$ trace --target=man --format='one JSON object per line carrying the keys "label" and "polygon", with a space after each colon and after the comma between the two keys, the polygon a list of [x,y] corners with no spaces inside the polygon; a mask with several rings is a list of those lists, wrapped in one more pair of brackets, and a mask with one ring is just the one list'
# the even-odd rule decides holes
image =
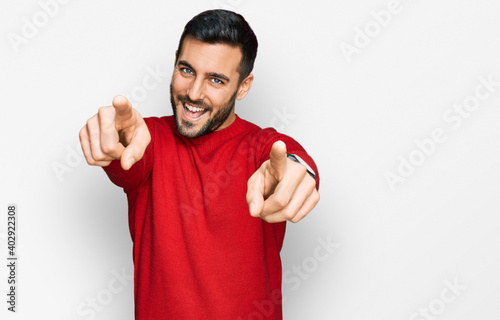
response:
{"label": "man", "polygon": [[251,28],[241,15],[226,10],[210,10],[197,15],[187,24],[179,42],[170,89],[173,116],[143,119],[124,96],[115,97],[111,106],[100,108],[98,113],[88,121],[80,133],[81,144],[88,164],[102,166],[112,182],[125,189],[129,205],[129,222],[133,245],[136,319],[282,319],[281,294],[281,267],[280,252],[284,237],[286,221],[297,222],[310,212],[319,200],[319,177],[314,162],[296,141],[271,129],[262,129],[238,117],[234,109],[236,99],[243,99],[250,89],[254,78],[251,73],[257,50],[257,40]]}

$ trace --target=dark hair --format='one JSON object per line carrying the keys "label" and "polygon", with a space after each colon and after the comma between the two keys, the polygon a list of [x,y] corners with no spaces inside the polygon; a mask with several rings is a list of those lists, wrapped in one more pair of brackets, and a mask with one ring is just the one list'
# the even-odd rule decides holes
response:
{"label": "dark hair", "polygon": [[258,41],[253,31],[243,16],[231,11],[220,9],[216,10],[208,10],[201,13],[192,18],[186,25],[180,39],[176,59],[180,56],[184,40],[187,36],[191,36],[198,40],[211,44],[226,44],[232,46],[239,47],[242,52],[242,58],[238,70],[240,74],[239,83],[251,73],[257,53]]}

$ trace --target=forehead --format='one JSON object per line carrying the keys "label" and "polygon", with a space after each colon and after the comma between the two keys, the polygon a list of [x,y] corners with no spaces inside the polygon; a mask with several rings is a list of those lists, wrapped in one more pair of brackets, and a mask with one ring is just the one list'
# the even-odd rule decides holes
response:
{"label": "forehead", "polygon": [[235,73],[239,73],[239,65],[242,58],[242,53],[239,47],[232,46],[225,44],[211,44],[203,42],[188,36],[184,40],[180,57],[179,55],[178,60],[184,60],[194,67],[198,72],[202,71],[224,73],[228,74]]}

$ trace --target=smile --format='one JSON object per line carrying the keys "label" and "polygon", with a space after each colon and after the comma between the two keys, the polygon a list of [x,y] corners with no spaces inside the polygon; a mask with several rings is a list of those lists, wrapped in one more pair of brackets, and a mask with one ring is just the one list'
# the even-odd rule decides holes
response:
{"label": "smile", "polygon": [[208,110],[185,103],[183,103],[183,105],[184,115],[190,120],[195,121],[201,118]]}

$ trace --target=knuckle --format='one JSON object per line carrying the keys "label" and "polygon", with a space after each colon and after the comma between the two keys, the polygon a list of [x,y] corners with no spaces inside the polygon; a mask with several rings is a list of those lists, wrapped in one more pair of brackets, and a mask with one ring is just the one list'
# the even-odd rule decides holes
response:
{"label": "knuckle", "polygon": [[109,123],[114,116],[113,111],[113,107],[100,107],[98,110],[97,116],[99,120],[99,124],[100,126],[103,122],[105,123]]}
{"label": "knuckle", "polygon": [[94,161],[94,163],[96,163],[104,159],[104,157],[102,153],[102,152],[95,150],[92,153],[92,157]]}
{"label": "knuckle", "polygon": [[144,155],[146,150],[147,149],[142,147],[138,149],[137,148],[136,156],[137,157],[135,157],[138,162]]}
{"label": "knuckle", "polygon": [[149,144],[151,141],[151,135],[148,128],[147,127],[143,129],[145,129],[145,137],[144,141],[145,147],[143,148],[146,148]]}
{"label": "knuckle", "polygon": [[106,142],[102,143],[101,144],[101,149],[104,154],[109,154],[114,152],[115,151],[115,147],[110,143]]}
{"label": "knuckle", "polygon": [[316,189],[316,180],[313,178],[308,174],[307,173],[308,180],[307,178],[308,187],[312,189]]}
{"label": "knuckle", "polygon": [[304,178],[307,173],[307,170],[305,166],[301,164],[288,159],[291,163],[290,162],[290,167],[291,175],[297,178]]}
{"label": "knuckle", "polygon": [[273,223],[274,221],[273,222],[273,217],[268,215],[260,215],[260,218],[265,221],[269,223]]}
{"label": "knuckle", "polygon": [[283,215],[286,220],[292,221],[292,219],[296,216],[295,212],[291,211],[293,210],[287,209],[282,212]]}
{"label": "knuckle", "polygon": [[274,199],[278,206],[282,207],[281,208],[285,207],[288,203],[288,199],[284,196],[281,194],[279,194],[275,196],[275,199]]}
{"label": "knuckle", "polygon": [[81,141],[85,140],[86,136],[86,131],[85,133],[86,129],[84,128],[82,128],[79,133],[79,137],[80,141]]}
{"label": "knuckle", "polygon": [[312,198],[312,200],[315,206],[318,202],[319,202],[320,198],[319,192],[316,190],[315,189],[311,196]]}
{"label": "knuckle", "polygon": [[250,201],[251,203],[252,197],[249,189],[246,194],[246,201],[249,205]]}
{"label": "knuckle", "polygon": [[101,117],[106,116],[109,112],[109,107],[101,107],[98,109],[98,113],[97,113],[99,117]]}
{"label": "knuckle", "polygon": [[102,149],[100,143],[93,141],[90,146],[90,157],[94,159],[95,161],[99,161],[104,159],[104,155],[102,151]]}
{"label": "knuckle", "polygon": [[93,118],[88,119],[86,123],[86,127],[90,135],[96,131],[96,129],[97,121],[96,116],[91,117]]}
{"label": "knuckle", "polygon": [[307,173],[307,169],[304,165],[300,164],[297,163],[298,168],[297,169],[298,174],[303,175],[305,175]]}
{"label": "knuckle", "polygon": [[296,223],[300,221],[302,219],[298,217],[294,217],[293,219],[289,220],[290,221],[293,223]]}
{"label": "knuckle", "polygon": [[108,161],[104,161],[99,164],[99,166],[104,167],[105,167],[111,164],[111,161],[107,160]]}
{"label": "knuckle", "polygon": [[87,155],[85,155],[86,160],[89,165],[95,165],[96,161],[91,157]]}
{"label": "knuckle", "polygon": [[257,176],[255,172],[248,180],[247,183],[247,188],[250,189],[253,187],[257,178]]}

